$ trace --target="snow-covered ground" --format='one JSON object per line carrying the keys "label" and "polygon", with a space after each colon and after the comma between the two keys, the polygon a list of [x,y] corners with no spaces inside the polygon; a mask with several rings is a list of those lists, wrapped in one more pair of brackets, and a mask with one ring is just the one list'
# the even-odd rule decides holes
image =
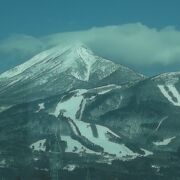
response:
{"label": "snow-covered ground", "polygon": [[77,167],[79,167],[77,165],[73,164],[70,164],[66,165],[63,169],[63,170],[72,171]]}
{"label": "snow-covered ground", "polygon": [[[171,84],[169,85],[164,86],[166,85],[158,85],[158,87],[163,95],[167,98],[169,102],[170,102],[174,105],[176,106],[180,106],[180,95],[179,93],[174,85]],[[176,98],[177,101],[174,101],[172,97],[171,97],[169,93],[172,93],[173,97]]]}
{"label": "snow-covered ground", "polygon": [[12,107],[13,106],[0,106],[0,112],[2,112]]}
{"label": "snow-covered ground", "polygon": [[2,168],[6,166],[6,160],[4,159],[0,161],[0,168]]}
{"label": "snow-covered ground", "polygon": [[[70,126],[75,135],[79,135],[79,131],[82,136],[86,137],[89,141],[95,145],[101,146],[104,150],[104,153],[111,154],[109,155],[114,155],[118,158],[122,158],[128,156],[134,158],[140,155],[132,151],[127,147],[123,144],[121,144],[114,142],[110,140],[110,136],[112,136],[116,138],[121,139],[121,137],[112,131],[108,128],[100,125],[93,125],[93,128],[90,123],[87,123],[80,120],[82,118],[76,118],[76,113],[80,111],[80,117],[82,116],[83,110],[85,106],[86,100],[82,94],[87,92],[88,91],[83,89],[81,90],[76,90],[76,93],[70,98],[65,101],[61,100],[57,105],[53,113],[50,113],[57,117],[61,113],[59,112],[63,112],[63,115],[71,119],[74,122],[69,121]],[[62,139],[66,141],[68,146],[66,150],[66,152],[68,152],[81,153],[82,151],[88,153],[97,153],[85,147],[79,142],[75,140],[68,136],[63,136]],[[145,155],[149,155],[151,154],[149,151],[142,149],[145,153]],[[94,135],[93,131],[95,131],[96,135]]]}
{"label": "snow-covered ground", "polygon": [[138,154],[134,153],[123,144],[118,144],[110,141],[108,137],[108,133],[110,133],[119,138],[121,138],[120,137],[107,128],[99,125],[96,125],[97,132],[98,136],[96,138],[93,134],[91,126],[89,123],[86,123],[81,121],[77,121],[75,122],[81,133],[83,135],[89,140],[93,143],[97,145],[100,145],[104,150],[104,152],[111,154],[113,154],[117,156],[117,157],[121,157],[129,155],[130,156],[135,156]]}
{"label": "snow-covered ground", "polygon": [[81,95],[87,91],[88,90],[83,89],[81,90],[79,90],[76,94],[66,101],[60,100],[60,101],[57,105],[54,112],[52,113],[51,114],[57,117],[58,117],[61,111],[65,112],[64,113],[64,116],[71,118],[72,120],[76,119],[76,114],[78,111],[80,107],[80,105],[83,99],[83,95]]}
{"label": "snow-covered ground", "polygon": [[169,144],[169,142],[170,144],[172,140],[176,138],[175,136],[170,138],[169,138],[162,140],[164,141],[153,142],[154,145],[159,146],[164,146]]}
{"label": "snow-covered ground", "polygon": [[85,77],[85,79],[83,80],[87,81],[89,80],[91,72],[91,70],[93,63],[97,62],[96,61],[96,57],[92,54],[92,52],[85,48],[82,48],[81,46],[76,49],[76,50],[79,55],[86,65],[86,71],[87,69]]}
{"label": "snow-covered ground", "polygon": [[49,57],[53,58],[67,50],[69,48],[68,46],[64,48],[57,47],[44,51],[35,56],[28,61],[22,64],[17,66],[10,70],[5,72],[0,75],[0,78],[10,78],[18,75],[22,73],[26,70],[34,65],[43,61],[44,65],[49,59]]}
{"label": "snow-covered ground", "polygon": [[155,169],[156,169],[157,172],[161,171],[160,170],[160,166],[158,165],[154,165],[154,164],[150,166]]}
{"label": "snow-covered ground", "polygon": [[93,91],[94,93],[94,91],[99,94],[105,94],[113,90],[114,89],[119,89],[122,87],[114,84],[111,84],[109,85],[99,87],[89,90],[90,92]]}
{"label": "snow-covered ground", "polygon": [[[41,73],[45,71],[50,72],[47,77],[53,74],[57,75],[68,70],[72,76],[82,81],[89,81],[90,75],[96,71],[101,72],[102,78],[106,77],[119,68],[119,65],[115,64],[111,61],[101,58],[97,56],[89,49],[82,43],[72,43],[74,44],[63,46],[58,46],[42,52],[32,58],[24,63],[13,68],[5,72],[0,75],[0,80],[6,80],[12,78],[8,85],[9,86],[14,84],[28,79]],[[42,84],[46,82],[48,78],[43,79],[42,77],[41,80],[36,82]],[[94,65],[98,60],[99,66]]]}
{"label": "snow-covered ground", "polygon": [[45,109],[45,104],[43,103],[39,103],[38,106],[39,108],[36,112],[36,113],[41,111],[41,110]]}
{"label": "snow-covered ground", "polygon": [[41,139],[43,140],[40,140],[30,145],[30,148],[34,150],[35,151],[45,151],[46,147],[45,146],[46,139]]}
{"label": "snow-covered ground", "polygon": [[66,152],[71,152],[72,154],[72,152],[80,154],[81,153],[86,153],[93,154],[91,153],[96,154],[94,153],[99,154],[99,153],[93,151],[87,148],[77,141],[73,139],[69,136],[61,136],[61,138],[62,140],[67,142],[67,145]]}

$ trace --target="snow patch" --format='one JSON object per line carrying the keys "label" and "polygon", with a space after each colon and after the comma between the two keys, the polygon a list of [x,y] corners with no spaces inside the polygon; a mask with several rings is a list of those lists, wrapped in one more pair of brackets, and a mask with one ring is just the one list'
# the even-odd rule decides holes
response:
{"label": "snow patch", "polygon": [[82,117],[85,107],[86,103],[86,99],[83,99],[81,103],[82,103],[81,106],[80,114],[79,119],[80,121],[82,118]]}
{"label": "snow patch", "polygon": [[4,159],[0,161],[0,168],[2,168],[6,166],[6,160]]}
{"label": "snow patch", "polygon": [[122,87],[114,84],[110,84],[110,85],[103,86],[91,89],[88,90],[89,93],[94,93],[99,94],[102,95],[100,94],[105,94],[111,91],[112,90],[116,89],[120,89]]}
{"label": "snow patch", "polygon": [[66,152],[72,153],[76,153],[80,154],[82,153],[95,154],[100,154],[89,149],[84,146],[79,142],[75,140],[68,136],[61,136],[61,138],[62,140],[67,142],[67,147],[65,151]]}
{"label": "snow patch", "polygon": [[141,148],[142,151],[144,151],[145,155],[142,156],[145,156],[153,155],[153,152],[151,152],[145,149]]}
{"label": "snow patch", "polygon": [[36,113],[41,111],[41,110],[45,109],[45,104],[43,103],[39,103],[38,106],[39,108],[36,112]]}
{"label": "snow patch", "polygon": [[62,169],[65,170],[70,171],[74,171],[76,167],[79,167],[77,165],[73,164],[69,164],[67,165]]}
{"label": "snow patch", "polygon": [[124,156],[130,155],[131,156],[136,156],[138,155],[134,153],[123,144],[120,144],[110,141],[108,137],[108,133],[110,133],[115,136],[115,137],[120,138],[119,136],[110,130],[110,129],[99,125],[95,125],[97,129],[98,136],[96,137],[93,136],[91,125],[88,123],[87,123],[80,121],[75,121],[75,122],[81,133],[83,135],[89,140],[93,143],[100,146],[104,149],[104,152],[109,154],[113,154],[120,158]]}
{"label": "snow patch", "polygon": [[105,90],[98,93],[98,94],[103,95],[101,94],[105,94],[111,91],[111,89],[107,90]]}
{"label": "snow patch", "polygon": [[45,151],[46,147],[45,146],[46,139],[41,139],[43,140],[40,140],[30,145],[30,148],[34,150],[35,151]]}
{"label": "snow patch", "polygon": [[11,105],[9,106],[0,106],[0,113],[6,110],[11,108],[13,106]]}
{"label": "snow patch", "polygon": [[[176,106],[180,106],[180,95],[175,86],[173,85],[165,85],[167,86],[163,85],[158,85],[158,87],[163,95],[167,98],[169,102],[170,102],[174,105]],[[171,96],[170,97],[169,93],[172,93],[173,97],[176,98],[177,102],[173,100]]]}
{"label": "snow patch", "polygon": [[76,114],[78,111],[80,107],[80,105],[83,99],[83,94],[88,91],[85,89],[78,89],[80,90],[75,90],[77,91],[75,95],[74,95],[69,99],[67,101],[63,101],[63,97],[61,100],[57,105],[54,112],[49,114],[56,116],[54,117],[58,117],[61,112],[63,112],[63,115],[72,119],[76,119]]}
{"label": "snow patch", "polygon": [[80,47],[78,46],[76,50],[77,50],[77,55],[78,53],[80,57],[84,62],[86,66],[86,76],[84,80],[87,81],[89,80],[91,72],[91,68],[94,63],[95,61],[96,63],[96,59],[92,52],[86,48],[81,46]]}
{"label": "snow patch", "polygon": [[175,136],[170,138],[165,139],[162,141],[157,142],[153,142],[154,145],[159,146],[164,146],[169,144],[169,142],[170,144],[172,140],[176,138]]}
{"label": "snow patch", "polygon": [[69,99],[69,100],[62,102],[61,100],[57,105],[55,111],[52,113],[50,113],[56,117],[58,117],[60,113],[61,112],[63,111],[64,112],[63,115],[72,119],[76,119],[76,114],[80,107],[80,104],[83,99],[83,96],[74,95],[74,96]]}
{"label": "snow patch", "polygon": [[151,165],[151,166],[154,170],[155,168],[158,173],[160,170],[160,166],[156,165]]}

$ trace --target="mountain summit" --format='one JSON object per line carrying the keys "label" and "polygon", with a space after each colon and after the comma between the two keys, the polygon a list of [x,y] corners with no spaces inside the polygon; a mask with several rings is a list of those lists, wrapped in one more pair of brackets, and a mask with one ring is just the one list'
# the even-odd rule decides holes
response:
{"label": "mountain summit", "polygon": [[[72,89],[86,87],[93,87],[99,84],[105,85],[113,81],[117,84],[122,84],[126,83],[130,81],[139,80],[143,78],[143,76],[122,65],[116,64],[111,61],[105,59],[96,55],[88,48],[84,44],[78,43],[80,44],[75,44],[64,47],[63,48],[58,46],[51,49],[45,51],[35,56],[31,59],[20,65],[0,75],[0,98],[1,104],[8,106],[14,104],[25,102],[37,99],[42,98],[59,93],[67,92]],[[10,103],[8,100],[10,95],[12,97]]]}

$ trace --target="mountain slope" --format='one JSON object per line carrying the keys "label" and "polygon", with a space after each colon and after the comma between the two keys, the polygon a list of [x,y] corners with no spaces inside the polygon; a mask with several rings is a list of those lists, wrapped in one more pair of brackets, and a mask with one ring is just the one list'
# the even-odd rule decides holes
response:
{"label": "mountain slope", "polygon": [[[94,180],[99,179],[109,179],[118,177],[120,179],[154,179],[171,179],[175,180],[179,178],[180,158],[180,73],[166,73],[154,77],[146,78],[130,69],[97,56],[90,50],[82,44],[77,44],[62,48],[56,47],[41,53],[25,63],[0,75],[0,127],[1,131],[0,142],[0,174],[5,174],[8,176],[12,174],[21,174],[22,179],[46,179],[54,177],[59,174],[63,177],[60,179],[85,179],[91,168],[95,168],[92,171]],[[12,175],[9,179],[14,179]]]}
{"label": "mountain slope", "polygon": [[[114,63],[110,61],[97,56],[90,50],[82,44],[76,44],[64,48],[56,47],[52,49],[48,50],[37,55],[28,61],[23,64],[16,67],[0,75],[0,103],[5,106],[10,106],[10,105],[34,100],[69,91],[70,89],[94,87],[98,84],[102,84],[106,85],[110,82],[104,80],[109,78],[114,80],[121,84],[136,80],[140,80],[144,78],[143,76],[135,72],[130,69]],[[9,97],[11,97],[11,101],[9,101]]]}
{"label": "mountain slope", "polygon": [[[55,147],[58,130],[60,131],[60,143],[65,145],[64,149],[63,162],[60,167],[70,173],[87,166],[93,166],[97,167],[101,164],[109,164],[111,168],[116,161],[123,164],[127,161],[131,161],[132,165],[125,167],[128,169],[135,168],[145,157],[145,164],[149,164],[144,175],[144,176],[156,174],[159,178],[155,171],[157,167],[161,172],[160,176],[164,178],[163,168],[166,167],[166,171],[171,172],[171,167],[178,168],[179,161],[175,155],[179,146],[179,121],[178,117],[179,109],[168,101],[161,92],[156,83],[153,79],[148,79],[131,86],[108,85],[91,89],[79,89],[62,94],[39,100],[15,106],[1,113],[0,114],[1,123],[0,128],[3,129],[0,140],[1,142],[0,146],[2,154],[0,161],[6,163],[1,167],[14,167],[10,164],[18,164],[18,167],[31,164],[34,169],[44,172],[52,167],[48,160],[53,156],[53,152],[59,152]],[[170,164],[168,158],[174,158]],[[120,168],[121,174],[125,171]],[[149,87],[154,89],[149,91]],[[130,169],[127,174],[131,174]],[[114,170],[118,167],[115,165]]]}
{"label": "mountain slope", "polygon": [[[151,150],[156,149],[161,149],[173,151],[177,151],[179,147],[180,125],[179,117],[180,117],[179,99],[180,99],[180,73],[167,73],[151,78],[145,80],[137,83],[131,86],[122,86],[121,88],[117,88],[102,94],[96,94],[92,100],[87,102],[82,115],[82,119],[86,119],[86,121],[105,125],[119,133],[123,136],[133,139],[134,142],[139,143],[151,148]],[[163,145],[157,146],[157,142],[168,142]]]}

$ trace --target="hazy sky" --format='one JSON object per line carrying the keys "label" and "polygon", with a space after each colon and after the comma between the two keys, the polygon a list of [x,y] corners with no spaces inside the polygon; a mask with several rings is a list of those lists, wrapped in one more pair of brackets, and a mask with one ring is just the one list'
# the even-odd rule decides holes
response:
{"label": "hazy sky", "polygon": [[86,43],[95,51],[99,54],[120,63],[129,65],[135,69],[148,74],[155,74],[167,71],[175,71],[180,70],[180,20],[179,22],[180,13],[179,9],[180,5],[180,0],[0,0],[0,72],[4,71],[9,68],[26,60],[35,54],[45,49],[57,44],[67,42],[78,39]]}

